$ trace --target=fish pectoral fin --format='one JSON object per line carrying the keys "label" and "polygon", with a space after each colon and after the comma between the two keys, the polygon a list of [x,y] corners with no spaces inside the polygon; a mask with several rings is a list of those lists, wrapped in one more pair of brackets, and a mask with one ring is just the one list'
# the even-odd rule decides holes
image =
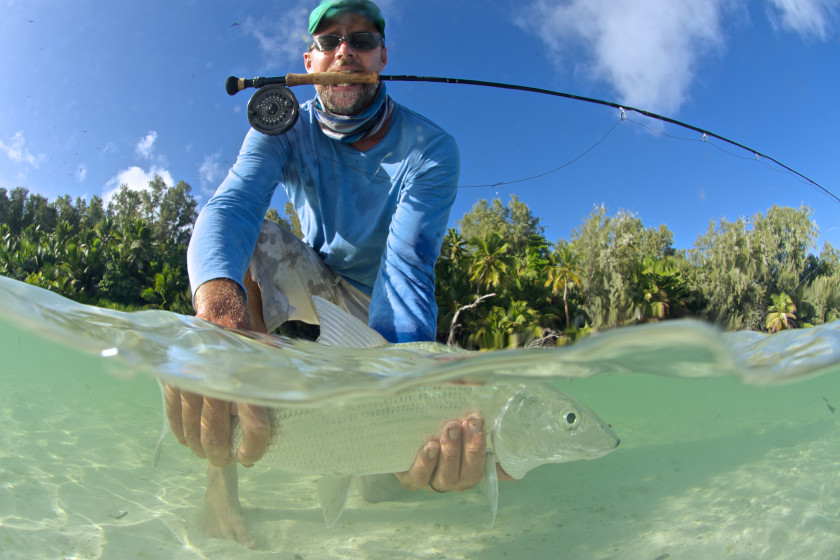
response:
{"label": "fish pectoral fin", "polygon": [[319,501],[325,520],[327,527],[331,528],[338,519],[343,511],[346,505],[352,485],[353,476],[341,476],[339,477],[324,477],[319,480],[317,484],[317,489]]}
{"label": "fish pectoral fin", "polygon": [[496,464],[496,457],[494,453],[488,451],[485,461],[485,475],[484,480],[491,510],[491,519],[490,528],[492,529],[494,526],[498,510],[499,486],[499,482]]}
{"label": "fish pectoral fin", "polygon": [[153,468],[157,467],[161,454],[163,441],[166,435],[168,429],[168,425],[165,421],[155,447],[153,459]]}
{"label": "fish pectoral fin", "polygon": [[163,416],[163,420],[160,433],[157,441],[155,447],[153,461],[153,467],[156,468],[158,464],[161,454],[163,441],[169,430],[169,426],[166,413],[165,392],[164,384],[158,379],[156,379],[161,392]]}

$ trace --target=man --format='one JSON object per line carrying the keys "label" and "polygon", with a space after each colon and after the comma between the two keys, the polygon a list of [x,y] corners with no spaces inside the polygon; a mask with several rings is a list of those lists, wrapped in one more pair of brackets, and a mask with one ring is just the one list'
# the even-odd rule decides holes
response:
{"label": "man", "polygon": [[[392,101],[382,84],[342,84],[316,87],[317,97],[301,105],[301,116],[290,132],[270,137],[250,129],[234,167],[198,217],[187,258],[197,316],[220,325],[269,332],[290,318],[317,323],[310,296],[321,295],[364,320],[393,343],[435,338],[437,310],[434,299],[434,268],[456,192],[460,163],[454,139],[428,120]],[[204,528],[208,533],[254,545],[240,512],[235,462],[251,466],[264,454],[272,430],[265,408],[226,402],[166,387],[167,414],[178,441],[209,461]],[[303,56],[307,72],[382,72],[388,60],[384,39],[385,23],[377,6],[368,0],[325,0],[310,14],[309,29],[313,44]],[[473,413],[461,419],[445,421],[440,435],[417,445],[420,449],[411,470],[393,475],[405,488],[455,492],[475,485],[484,474],[485,436],[482,419]],[[263,218],[277,184],[283,185],[299,216],[306,245]],[[231,417],[236,415],[244,434],[235,459],[230,450]]]}

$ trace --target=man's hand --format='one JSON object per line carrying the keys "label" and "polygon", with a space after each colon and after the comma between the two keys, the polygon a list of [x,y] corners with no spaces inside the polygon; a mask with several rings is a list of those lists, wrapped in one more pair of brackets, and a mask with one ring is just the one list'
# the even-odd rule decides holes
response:
{"label": "man's hand", "polygon": [[249,467],[262,457],[268,445],[271,433],[271,426],[266,408],[259,406],[234,403],[183,391],[170,385],[166,385],[165,390],[166,411],[172,431],[179,443],[189,447],[198,457],[207,458],[212,465],[220,468],[229,465],[234,459],[231,448],[231,416],[238,416],[243,435],[241,443],[235,458],[243,466]]}
{"label": "man's hand", "polygon": [[[238,416],[243,435],[240,447],[236,454],[236,460],[245,466],[252,466],[264,453],[269,443],[271,428],[268,413],[264,407],[229,402],[184,391],[166,384],[165,391],[166,411],[173,434],[181,444],[189,447],[197,456],[208,459],[213,466],[225,467],[234,461],[231,446],[232,416]],[[195,295],[196,316],[222,326],[250,330],[252,326],[243,292],[239,285],[226,279],[208,281],[198,289]]]}
{"label": "man's hand", "polygon": [[409,471],[394,474],[404,487],[410,490],[423,489],[439,492],[453,491],[458,492],[468,489],[475,485],[483,478],[486,458],[486,442],[483,419],[477,414],[472,413],[460,420],[452,420],[445,423],[439,437],[432,437],[419,451],[414,463]]}

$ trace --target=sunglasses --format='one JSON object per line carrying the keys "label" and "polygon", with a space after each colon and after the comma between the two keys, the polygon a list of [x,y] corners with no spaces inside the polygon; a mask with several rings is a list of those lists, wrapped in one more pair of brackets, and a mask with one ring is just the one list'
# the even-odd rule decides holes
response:
{"label": "sunglasses", "polygon": [[361,51],[366,51],[375,49],[380,43],[384,44],[384,39],[382,36],[366,32],[357,32],[344,36],[340,36],[332,34],[321,35],[313,37],[312,46],[321,52],[327,52],[337,49],[344,40],[354,49]]}

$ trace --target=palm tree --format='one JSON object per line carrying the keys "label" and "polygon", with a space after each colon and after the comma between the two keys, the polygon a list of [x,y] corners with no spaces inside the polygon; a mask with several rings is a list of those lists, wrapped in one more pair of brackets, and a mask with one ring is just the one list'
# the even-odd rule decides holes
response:
{"label": "palm tree", "polygon": [[168,310],[183,314],[192,314],[188,286],[185,281],[186,277],[180,268],[172,268],[169,263],[164,263],[162,271],[154,274],[154,285],[145,288],[141,293],[141,297],[150,303],[147,307]]}
{"label": "palm tree", "polygon": [[155,283],[154,275],[159,269],[152,262],[155,257],[155,252],[161,248],[156,247],[151,238],[151,230],[143,219],[127,220],[123,225],[111,229],[108,247],[108,253],[105,259],[106,264],[100,284],[102,294],[111,301],[126,305],[139,305],[143,303],[141,293],[144,287]]}
{"label": "palm tree", "polygon": [[646,256],[639,261],[632,262],[629,280],[631,285],[630,292],[631,303],[628,310],[633,321],[643,321],[649,319],[658,320],[667,318],[673,314],[675,309],[680,310],[684,304],[685,282],[678,267],[671,256],[658,257]]}
{"label": "palm tree", "polygon": [[532,339],[541,337],[542,329],[539,323],[539,313],[530,306],[529,302],[520,300],[510,300],[505,316],[506,324],[506,333],[508,336],[507,346],[518,346],[520,342],[525,343]]}
{"label": "palm tree", "polygon": [[779,294],[775,294],[771,296],[772,304],[769,308],[765,323],[766,327],[769,332],[775,332],[794,327],[794,323],[796,307],[789,295],[783,292]]}
{"label": "palm tree", "polygon": [[469,269],[470,281],[474,283],[479,294],[482,288],[490,289],[499,286],[508,270],[508,251],[510,246],[498,232],[491,232],[483,237],[475,237],[470,240],[470,244],[476,248],[472,264]]}
{"label": "palm tree", "polygon": [[498,349],[518,346],[541,336],[542,330],[538,323],[538,313],[532,309],[527,302],[519,300],[511,300],[506,308],[495,305],[479,323],[474,333],[468,340],[481,349]]}
{"label": "palm tree", "polygon": [[450,228],[444,238],[441,254],[442,258],[454,264],[459,264],[464,257],[468,254],[467,245],[460,232],[455,228]]}
{"label": "palm tree", "polygon": [[568,292],[570,283],[581,289],[582,284],[579,276],[581,272],[580,264],[582,260],[582,256],[574,252],[573,248],[569,244],[564,244],[557,247],[555,251],[551,253],[549,259],[550,263],[548,267],[547,278],[545,282],[545,287],[551,287],[553,296],[558,295],[562,289],[566,324],[567,328],[570,324],[570,320],[568,302]]}
{"label": "palm tree", "polygon": [[467,338],[468,346],[483,350],[497,349],[505,347],[505,329],[506,325],[505,316],[505,309],[494,305],[489,311],[474,327],[472,333]]}

